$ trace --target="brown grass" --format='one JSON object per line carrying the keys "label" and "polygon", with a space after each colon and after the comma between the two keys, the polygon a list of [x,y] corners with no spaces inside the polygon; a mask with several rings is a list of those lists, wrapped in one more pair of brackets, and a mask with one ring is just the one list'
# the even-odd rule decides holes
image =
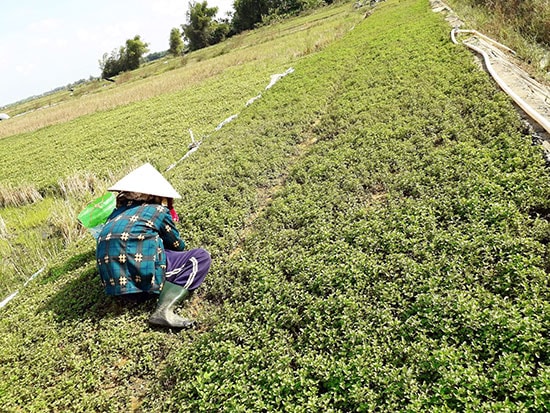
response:
{"label": "brown grass", "polygon": [[513,49],[523,61],[523,68],[542,83],[550,84],[550,2],[545,0],[444,0],[466,23],[469,28],[476,29]]}
{"label": "brown grass", "polygon": [[480,5],[493,12],[496,19],[513,28],[523,35],[542,45],[550,47],[550,3],[546,0],[469,0],[469,2]]}
{"label": "brown grass", "polygon": [[51,210],[51,214],[48,219],[48,223],[55,234],[59,235],[63,239],[64,245],[68,245],[74,241],[86,235],[86,229],[80,225],[77,219],[78,212],[69,200],[55,200]]}
{"label": "brown grass", "polygon": [[36,202],[43,199],[43,198],[39,191],[32,185],[14,186],[10,184],[2,184],[0,187],[0,207],[18,207]]}
{"label": "brown grass", "polygon": [[[104,190],[106,186],[105,181],[94,174],[90,172],[84,172],[80,173],[77,173],[64,179],[58,181],[58,189],[61,196],[65,199],[72,197],[78,198],[82,196],[86,196],[91,193],[95,193]],[[108,180],[112,180],[110,176]]]}
{"label": "brown grass", "polygon": [[0,217],[0,240],[6,240],[8,237],[9,233],[6,225],[5,222],[1,216]]}

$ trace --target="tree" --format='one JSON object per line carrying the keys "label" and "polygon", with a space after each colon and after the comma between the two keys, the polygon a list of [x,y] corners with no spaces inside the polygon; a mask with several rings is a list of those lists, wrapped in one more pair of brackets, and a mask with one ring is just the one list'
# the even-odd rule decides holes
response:
{"label": "tree", "polygon": [[295,14],[303,10],[318,7],[323,4],[330,4],[334,0],[235,0],[233,6],[235,10],[232,21],[232,28],[235,33],[253,29],[260,23],[261,23],[271,16],[283,16]]}
{"label": "tree", "polygon": [[166,51],[155,52],[147,54],[143,59],[146,62],[151,62],[162,58],[168,55],[169,51],[168,50],[164,50]]}
{"label": "tree", "polygon": [[102,78],[109,78],[118,74],[123,71],[122,56],[124,53],[124,47],[120,47],[119,49],[114,49],[109,56],[109,54],[105,52],[102,59],[99,63],[102,71]]}
{"label": "tree", "polygon": [[213,20],[218,11],[218,7],[208,7],[207,1],[189,3],[189,9],[187,12],[187,24],[182,25],[183,32],[185,40],[188,42],[190,50],[197,50],[224,40],[230,29],[229,24]]}
{"label": "tree", "polygon": [[219,8],[215,7],[209,8],[206,0],[201,3],[189,3],[189,8],[186,15],[187,17],[188,24],[182,25],[184,36],[187,39],[189,43],[190,50],[197,50],[205,47],[209,45],[208,39],[209,37],[209,27],[211,24],[213,18],[216,14]]}
{"label": "tree", "polygon": [[230,31],[230,24],[225,22],[213,21],[210,27],[209,42],[210,45],[216,44],[221,42],[227,38]]}
{"label": "tree", "polygon": [[182,34],[178,28],[173,28],[170,33],[169,46],[169,50],[168,52],[174,56],[178,56],[181,55],[184,46],[182,38]]}
{"label": "tree", "polygon": [[264,16],[267,16],[270,10],[270,5],[268,0],[235,0],[234,5],[235,14],[234,12],[232,23],[234,30],[238,33],[247,30],[253,29],[257,23],[261,22]]}
{"label": "tree", "polygon": [[124,71],[133,70],[138,68],[144,54],[148,52],[148,44],[143,42],[138,34],[132,39],[128,39],[125,46],[122,46],[118,49],[114,49],[111,54],[105,53],[99,62],[103,78],[107,78],[115,76]]}
{"label": "tree", "polygon": [[149,51],[147,42],[146,44],[141,40],[139,35],[135,35],[134,39],[128,39],[126,42],[126,51],[125,56],[126,64],[124,70],[134,70],[139,68],[143,55]]}

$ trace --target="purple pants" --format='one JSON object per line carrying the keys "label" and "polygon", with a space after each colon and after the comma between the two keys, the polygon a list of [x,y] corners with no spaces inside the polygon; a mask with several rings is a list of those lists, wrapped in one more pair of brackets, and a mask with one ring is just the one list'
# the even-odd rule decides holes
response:
{"label": "purple pants", "polygon": [[203,249],[195,249],[186,251],[177,251],[165,250],[167,262],[166,281],[176,284],[188,290],[192,291],[199,287],[203,281],[211,265],[211,258],[208,252]]}

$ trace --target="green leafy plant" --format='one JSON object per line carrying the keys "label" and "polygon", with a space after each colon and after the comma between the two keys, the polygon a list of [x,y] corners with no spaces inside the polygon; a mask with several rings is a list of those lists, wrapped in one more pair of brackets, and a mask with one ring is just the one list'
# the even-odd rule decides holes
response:
{"label": "green leafy plant", "polygon": [[[470,54],[449,42],[447,24],[421,0],[387,0],[339,40],[312,54],[288,60],[296,70],[216,133],[211,127],[227,117],[227,102],[245,104],[276,66],[255,64],[226,70],[190,91],[169,94],[51,128],[66,137],[81,129],[80,150],[103,162],[97,174],[124,168],[119,143],[130,142],[136,149],[134,162],[151,161],[162,171],[182,154],[181,122],[191,123],[196,136],[205,137],[198,151],[165,175],[182,194],[179,229],[190,247],[207,247],[214,263],[194,302],[181,311],[196,311],[199,328],[178,334],[150,329],[146,323],[155,301],[129,305],[104,295],[92,260],[93,241],[87,237],[67,246],[44,274],[5,308],[0,319],[0,402],[5,410],[140,411],[500,411],[545,411],[548,391],[548,260],[550,180],[539,148],[533,145],[511,103],[472,62]],[[312,14],[280,25],[286,37],[305,29],[324,14]],[[53,175],[35,174],[36,186],[46,186],[67,171],[56,162]],[[137,113],[158,113],[163,122],[128,122]],[[267,43],[277,25],[260,31]],[[72,168],[88,170],[77,156]],[[102,136],[92,145],[86,131]]]}

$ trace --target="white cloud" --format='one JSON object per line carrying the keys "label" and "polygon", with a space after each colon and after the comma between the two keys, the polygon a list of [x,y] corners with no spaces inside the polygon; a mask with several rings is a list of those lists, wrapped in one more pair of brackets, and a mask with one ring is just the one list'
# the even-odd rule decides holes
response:
{"label": "white cloud", "polygon": [[153,2],[151,1],[142,1],[143,6],[142,7],[146,8],[150,8],[152,13],[158,16],[165,16],[169,17],[178,16],[184,16],[187,8],[187,4],[179,0],[157,0]]}
{"label": "white cloud", "polygon": [[56,19],[49,18],[41,20],[32,22],[28,25],[28,29],[35,34],[46,34],[56,30],[63,27],[63,21]]}
{"label": "white cloud", "polygon": [[25,64],[16,64],[15,67],[16,72],[26,77],[32,75],[36,68],[36,65],[33,63],[27,63]]}

